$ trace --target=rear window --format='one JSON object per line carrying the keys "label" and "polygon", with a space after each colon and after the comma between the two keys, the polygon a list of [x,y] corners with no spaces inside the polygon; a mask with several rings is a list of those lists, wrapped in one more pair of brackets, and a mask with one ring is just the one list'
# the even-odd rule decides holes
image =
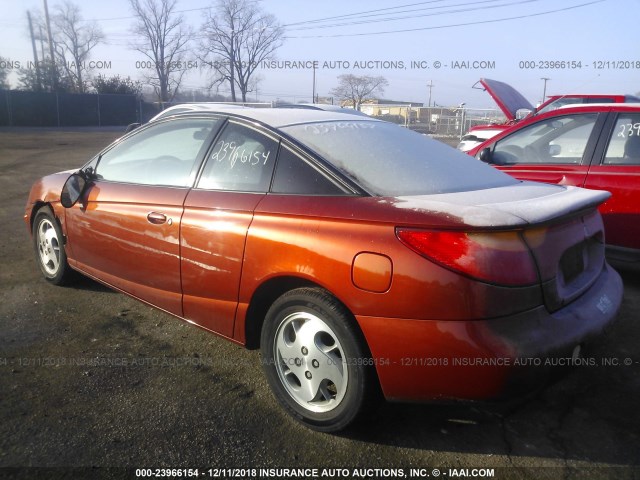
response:
{"label": "rear window", "polygon": [[399,126],[384,122],[370,121],[335,121],[289,126],[281,129],[313,150],[373,195],[390,196],[433,194],[484,189],[516,184],[515,179],[445,144]]}

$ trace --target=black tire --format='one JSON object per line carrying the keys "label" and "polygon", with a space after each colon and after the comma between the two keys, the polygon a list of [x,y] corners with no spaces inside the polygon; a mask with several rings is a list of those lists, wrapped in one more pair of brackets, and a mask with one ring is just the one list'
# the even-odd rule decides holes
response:
{"label": "black tire", "polygon": [[64,237],[58,223],[49,207],[41,207],[34,217],[32,235],[36,260],[40,268],[45,279],[49,282],[55,285],[63,285],[68,283],[72,280],[73,272],[68,264],[64,244]]}
{"label": "black tire", "polygon": [[355,421],[372,406],[377,398],[375,369],[363,337],[351,315],[340,302],[322,288],[300,288],[285,293],[274,302],[267,313],[261,336],[261,348],[263,365],[267,379],[276,398],[290,415],[312,429],[325,432],[334,432],[344,429]]}

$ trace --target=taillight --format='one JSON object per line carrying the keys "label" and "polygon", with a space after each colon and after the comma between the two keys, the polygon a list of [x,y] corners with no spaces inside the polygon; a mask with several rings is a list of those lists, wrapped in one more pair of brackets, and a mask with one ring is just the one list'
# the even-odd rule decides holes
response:
{"label": "taillight", "polygon": [[406,245],[420,255],[458,273],[489,283],[510,286],[524,286],[538,283],[538,276],[534,260],[526,244],[518,232],[477,232],[435,231],[405,228],[396,228],[396,235]]}

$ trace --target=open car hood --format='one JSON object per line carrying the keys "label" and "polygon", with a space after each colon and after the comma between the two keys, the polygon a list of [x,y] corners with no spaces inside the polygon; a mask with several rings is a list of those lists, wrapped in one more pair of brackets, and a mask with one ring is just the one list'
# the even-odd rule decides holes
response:
{"label": "open car hood", "polygon": [[[478,89],[482,89],[488,92],[508,119],[512,121],[516,119],[516,112],[521,109],[535,110],[533,106],[522,94],[506,83],[489,79],[482,78],[472,87]],[[482,86],[477,88],[478,83]]]}

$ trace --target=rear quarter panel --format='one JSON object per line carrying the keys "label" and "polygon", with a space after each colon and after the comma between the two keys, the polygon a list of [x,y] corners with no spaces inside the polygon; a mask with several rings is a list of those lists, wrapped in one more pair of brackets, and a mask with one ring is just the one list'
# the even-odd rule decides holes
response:
{"label": "rear quarter panel", "polygon": [[[269,195],[259,204],[248,233],[239,299],[240,304],[249,304],[254,291],[267,280],[281,276],[291,276],[313,282],[330,291],[355,315],[397,318],[454,320],[500,316],[533,307],[541,302],[539,287],[504,288],[481,283],[452,272],[420,256],[401,243],[395,236],[395,226],[438,226],[445,222],[436,217],[430,219],[424,215],[412,215],[374,198],[293,197]],[[353,265],[355,256],[364,251],[389,257],[392,264],[392,277],[389,288],[383,292],[368,291],[355,286],[353,279]]]}

